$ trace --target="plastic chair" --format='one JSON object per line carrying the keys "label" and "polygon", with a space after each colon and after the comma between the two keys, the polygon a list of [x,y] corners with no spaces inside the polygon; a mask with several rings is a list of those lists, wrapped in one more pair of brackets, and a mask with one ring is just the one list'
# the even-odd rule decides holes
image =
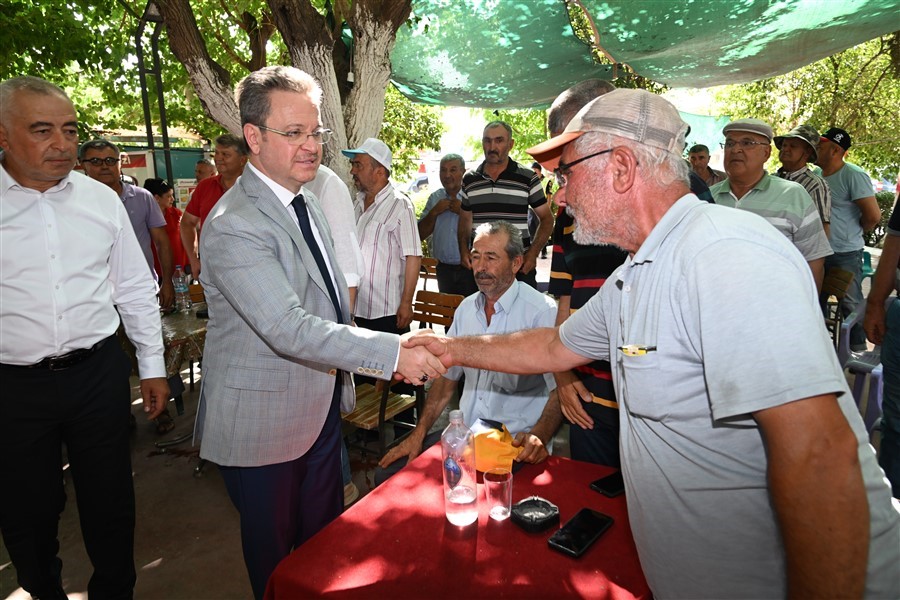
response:
{"label": "plastic chair", "polygon": [[[882,349],[878,345],[872,350],[860,352],[851,352],[849,347],[850,329],[856,324],[861,321],[864,315],[864,302],[842,322],[839,340],[838,355],[839,362],[845,369],[854,374],[853,397],[860,408],[867,380],[869,387],[864,418],[867,431],[871,433],[881,414],[883,395],[883,368],[880,355]],[[889,305],[893,300],[892,296],[886,301]]]}
{"label": "plastic chair", "polygon": [[[843,318],[841,307],[842,302],[848,291],[854,277],[854,273],[838,268],[830,268],[825,275],[820,296],[820,302],[823,308],[826,328],[831,336],[836,349],[840,347]],[[832,296],[835,300],[831,300]]]}
{"label": "plastic chair", "polygon": [[863,252],[860,285],[868,278],[872,278],[875,272],[872,266],[871,254],[867,250]]}

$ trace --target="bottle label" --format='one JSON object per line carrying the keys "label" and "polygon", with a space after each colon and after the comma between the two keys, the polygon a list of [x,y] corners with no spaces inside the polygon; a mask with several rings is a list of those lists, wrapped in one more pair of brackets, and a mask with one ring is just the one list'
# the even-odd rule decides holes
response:
{"label": "bottle label", "polygon": [[444,461],[443,465],[446,481],[449,488],[452,489],[459,483],[462,478],[462,470],[452,456],[448,456]]}

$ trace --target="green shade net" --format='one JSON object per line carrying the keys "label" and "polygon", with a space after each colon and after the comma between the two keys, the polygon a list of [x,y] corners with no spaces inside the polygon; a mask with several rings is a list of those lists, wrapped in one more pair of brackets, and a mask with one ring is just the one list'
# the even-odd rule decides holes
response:
{"label": "green shade net", "polygon": [[[638,0],[612,1],[581,0],[600,34],[599,44],[616,62],[628,64],[636,73],[674,87],[702,87],[746,82],[785,73],[873,38],[900,29],[900,0]],[[414,100],[425,103],[497,108],[547,106],[560,91],[586,78],[611,79],[612,67],[597,64],[590,58],[590,49],[574,35],[563,0],[412,0],[414,25],[401,27],[392,57],[393,79],[399,90]]]}

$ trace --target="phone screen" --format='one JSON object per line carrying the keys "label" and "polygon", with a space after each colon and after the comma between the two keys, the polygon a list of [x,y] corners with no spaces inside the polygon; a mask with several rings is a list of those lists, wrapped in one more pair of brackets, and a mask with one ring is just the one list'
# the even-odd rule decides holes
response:
{"label": "phone screen", "polygon": [[590,488],[608,497],[614,497],[623,493],[625,489],[621,470],[607,476],[596,480],[590,484]]}
{"label": "phone screen", "polygon": [[560,529],[551,536],[548,542],[551,548],[577,558],[582,555],[593,542],[614,523],[612,517],[591,509],[583,508]]}

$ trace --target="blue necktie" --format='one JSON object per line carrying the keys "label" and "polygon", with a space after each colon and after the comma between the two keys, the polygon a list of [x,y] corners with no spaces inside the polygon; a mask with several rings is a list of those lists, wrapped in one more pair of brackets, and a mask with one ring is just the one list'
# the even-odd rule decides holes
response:
{"label": "blue necktie", "polygon": [[330,297],[335,309],[338,323],[343,323],[342,314],[338,297],[332,279],[331,274],[326,264],[325,259],[317,242],[313,234],[307,209],[304,197],[303,198],[302,194],[295,197],[291,204],[297,216],[301,232],[308,247],[313,256],[326,285]]}

